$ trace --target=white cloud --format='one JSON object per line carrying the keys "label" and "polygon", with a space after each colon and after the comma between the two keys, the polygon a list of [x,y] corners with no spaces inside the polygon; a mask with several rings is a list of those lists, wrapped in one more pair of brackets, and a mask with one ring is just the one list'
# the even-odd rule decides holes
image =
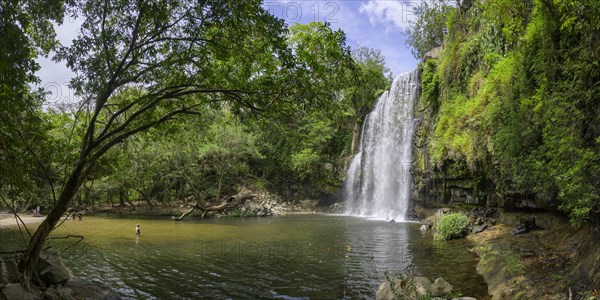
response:
{"label": "white cloud", "polygon": [[370,0],[367,2],[360,5],[360,12],[367,15],[371,24],[382,24],[386,26],[387,30],[391,31],[396,30],[404,31],[408,26],[410,21],[414,19],[413,9],[420,1],[400,1],[378,0]]}
{"label": "white cloud", "polygon": [[[52,51],[48,57],[39,57],[36,59],[41,68],[36,74],[40,78],[41,82],[33,86],[35,88],[42,88],[49,93],[46,97],[46,106],[51,106],[60,103],[73,103],[78,100],[73,91],[68,86],[69,82],[75,75],[67,66],[64,61],[56,62],[51,59],[56,54]],[[66,16],[65,21],[62,25],[55,24],[55,29],[58,39],[63,46],[71,46],[72,40],[77,37],[82,20],[78,19],[71,19]]]}
{"label": "white cloud", "polygon": [[361,4],[353,1],[339,1],[339,10],[335,17],[340,21],[331,25],[335,28],[341,28],[347,34],[348,42],[354,48],[361,46],[372,48],[379,49],[386,59],[386,65],[391,69],[394,74],[398,74],[412,70],[416,67],[417,62],[412,56],[406,44],[404,35],[395,27],[386,30],[386,27],[394,26],[392,23],[384,24],[377,22],[370,21],[366,14],[360,12],[360,8]]}

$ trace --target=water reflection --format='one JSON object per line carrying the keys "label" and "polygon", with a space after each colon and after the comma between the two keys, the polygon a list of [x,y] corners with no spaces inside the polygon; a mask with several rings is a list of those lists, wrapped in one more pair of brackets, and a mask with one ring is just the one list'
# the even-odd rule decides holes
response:
{"label": "water reflection", "polygon": [[[166,299],[225,298],[242,299],[271,298],[288,299],[373,298],[378,285],[384,280],[384,272],[421,274],[433,278],[441,276],[459,288],[470,291],[469,295],[481,298],[487,290],[482,278],[475,273],[475,258],[460,243],[433,243],[431,236],[424,236],[419,232],[417,224],[375,221],[352,217],[312,215],[301,216],[173,222],[169,220],[88,217],[85,223],[68,223],[54,234],[80,234],[87,237],[79,244],[62,252],[68,267],[81,278],[104,282],[118,290],[124,297],[134,299]],[[130,228],[140,222],[145,229],[143,237],[137,238]],[[64,249],[68,243],[57,240],[53,242],[53,249]],[[4,244],[11,235],[4,231],[0,235]],[[18,242],[12,229],[13,242]]]}

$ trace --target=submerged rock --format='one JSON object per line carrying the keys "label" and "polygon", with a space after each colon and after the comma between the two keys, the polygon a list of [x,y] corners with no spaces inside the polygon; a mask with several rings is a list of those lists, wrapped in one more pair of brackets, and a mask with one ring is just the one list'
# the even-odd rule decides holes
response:
{"label": "submerged rock", "polygon": [[[376,293],[376,299],[380,300],[397,299],[419,299],[423,298],[432,299],[446,299],[453,292],[453,286],[442,278],[438,278],[432,283],[428,278],[419,276],[412,277],[399,275],[400,276],[390,280],[387,280],[380,285]],[[456,298],[465,300],[473,298],[464,297],[462,298]]]}
{"label": "submerged rock", "polygon": [[76,299],[87,299],[110,300],[119,300],[122,298],[120,296],[107,286],[97,282],[92,282],[81,280],[68,280],[64,285],[64,287],[73,290],[72,296]]}
{"label": "submerged rock", "polygon": [[427,287],[431,284],[430,280],[424,277],[415,277],[401,276],[391,280],[387,280],[380,285],[376,293],[376,300],[382,300],[395,299],[401,296],[403,297],[416,298],[427,296]]}

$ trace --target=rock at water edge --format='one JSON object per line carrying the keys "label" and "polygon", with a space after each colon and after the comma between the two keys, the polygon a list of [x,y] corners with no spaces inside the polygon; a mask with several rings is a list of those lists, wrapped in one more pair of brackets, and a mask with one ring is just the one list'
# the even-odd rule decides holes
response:
{"label": "rock at water edge", "polygon": [[70,288],[73,292],[72,296],[77,299],[83,298],[86,299],[114,300],[119,300],[122,298],[120,296],[107,286],[100,283],[95,282],[91,282],[80,280],[68,280],[64,285],[65,287]]}
{"label": "rock at water edge", "polygon": [[69,288],[53,285],[47,289],[44,295],[44,299],[49,300],[73,300],[77,299],[72,296],[73,292],[70,288]]}
{"label": "rock at water edge", "polygon": [[11,299],[26,300],[41,300],[41,298],[31,293],[25,291],[21,285],[17,283],[13,283],[5,286],[2,290],[3,295],[6,299],[13,300]]}
{"label": "rock at water edge", "polygon": [[42,279],[48,285],[55,285],[63,283],[70,279],[70,275],[68,271],[59,255],[53,252],[49,251],[45,251],[41,253],[36,268],[40,275]]}
{"label": "rock at water edge", "polygon": [[16,282],[18,281],[21,275],[19,271],[18,270],[18,265],[17,261],[13,259],[8,259],[10,260],[0,260],[0,284],[7,284],[11,283]]}
{"label": "rock at water edge", "polygon": [[452,292],[453,288],[453,286],[442,278],[437,278],[431,286],[430,285],[429,291],[430,295],[435,297],[446,296]]}

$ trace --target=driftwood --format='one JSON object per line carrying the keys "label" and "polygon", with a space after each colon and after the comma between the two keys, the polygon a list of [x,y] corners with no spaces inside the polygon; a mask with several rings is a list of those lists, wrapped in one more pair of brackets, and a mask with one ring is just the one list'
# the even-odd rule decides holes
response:
{"label": "driftwood", "polygon": [[176,221],[180,221],[190,214],[196,210],[201,211],[203,217],[208,213],[220,212],[233,207],[240,203],[252,198],[256,197],[256,196],[243,190],[238,193],[238,194],[228,197],[225,201],[220,204],[211,206],[205,206],[197,202],[191,203],[193,204],[188,204],[191,208],[178,217],[173,216],[171,219]]}

